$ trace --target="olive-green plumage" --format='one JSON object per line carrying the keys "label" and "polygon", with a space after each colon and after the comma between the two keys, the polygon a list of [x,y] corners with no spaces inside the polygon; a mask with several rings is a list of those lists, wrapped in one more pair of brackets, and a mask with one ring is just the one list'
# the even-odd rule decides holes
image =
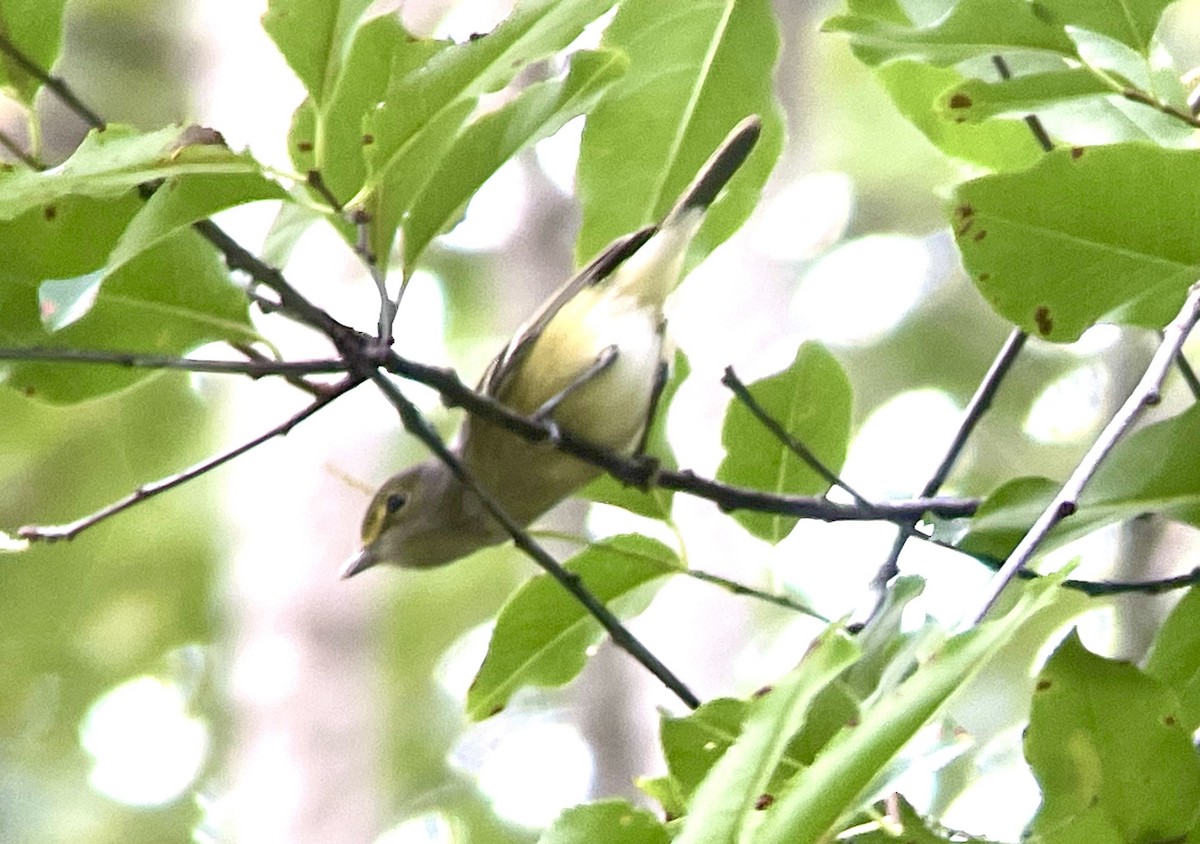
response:
{"label": "olive-green plumage", "polygon": [[[560,288],[517,332],[486,372],[479,390],[523,415],[546,414],[559,428],[620,453],[633,453],[645,433],[666,365],[664,301],[681,279],[686,252],[710,204],[751,152],[762,126],[757,116],[739,122],[662,222],[615,240],[598,257]],[[417,568],[444,564],[509,538],[475,495],[467,490],[444,464],[433,457],[388,479],[374,496],[363,523],[363,549],[345,566],[345,577],[382,562]],[[531,443],[493,424],[469,416],[453,449],[474,478],[518,524],[527,525],[601,472],[545,443]]]}

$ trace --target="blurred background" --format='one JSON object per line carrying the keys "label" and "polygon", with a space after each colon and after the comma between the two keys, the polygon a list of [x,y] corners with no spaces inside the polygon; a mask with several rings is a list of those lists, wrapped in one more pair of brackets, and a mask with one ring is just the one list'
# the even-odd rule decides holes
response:
{"label": "blurred background", "polygon": [[[488,641],[489,619],[534,566],[506,548],[431,572],[372,571],[347,583],[336,579],[340,564],[354,550],[368,491],[419,453],[383,400],[365,387],[228,468],[139,506],[67,544],[0,559],[0,834],[2,842],[530,842],[566,806],[605,795],[640,799],[633,778],[658,773],[656,706],[677,714],[681,707],[625,655],[605,645],[568,689],[522,693],[503,713],[479,725],[465,722],[462,699]],[[847,370],[855,391],[855,435],[844,476],[869,498],[913,495],[936,465],[968,398],[1009,332],[962,276],[942,211],[946,188],[967,174],[947,163],[896,111],[841,39],[818,32],[835,3],[776,0],[784,46],[777,79],[790,139],[755,217],[683,285],[672,306],[672,328],[694,371],[672,408],[669,430],[682,466],[710,475],[721,459],[719,421],[729,397],[718,381],[727,364],[747,381],[785,367],[803,339],[825,342]],[[265,3],[242,0],[72,0],[60,74],[107,119],[149,129],[175,121],[204,123],[286,171],[285,132],[303,92],[258,25]],[[48,407],[0,390],[0,528],[68,521],[276,424],[305,405],[305,397],[282,383],[165,373],[115,397],[72,408]],[[512,330],[569,272],[577,213],[571,191],[579,122],[504,167],[472,202],[463,221],[431,250],[404,301],[396,327],[401,354],[457,368],[472,383]],[[1131,386],[1157,340],[1152,334],[1097,328],[1068,348],[1031,341],[945,491],[978,496],[1017,474],[1064,475]],[[793,666],[821,625],[797,614],[679,578],[632,627],[702,697],[750,694]],[[887,526],[803,524],[777,548],[756,541],[706,503],[678,498],[675,510],[692,566],[806,601],[831,618],[853,611],[894,538]],[[999,771],[1020,799],[978,833],[1015,840],[1038,792],[1017,764],[1026,654],[1013,656],[1015,678],[979,712],[954,712],[976,735],[976,747],[956,762],[962,782]],[[289,278],[339,319],[369,330],[375,321],[375,291],[353,255],[335,235],[313,230],[287,268]],[[1081,549],[1084,576],[1151,577],[1162,572],[1149,547],[1175,548],[1172,530],[1152,521],[1109,531]],[[909,543],[901,568],[929,578],[919,609],[951,623],[988,573],[970,559]],[[1094,649],[1137,658],[1169,599],[1134,598],[1092,607],[1086,639]],[[414,32],[462,38],[491,28],[509,9],[503,0],[408,0],[401,11]],[[616,511],[570,502],[545,523],[574,533],[663,532]],[[1172,9],[1165,39],[1182,66],[1200,63],[1200,0]],[[978,823],[984,780],[951,801],[918,765],[910,786],[954,819]],[[45,101],[45,135],[51,159],[69,154],[84,128],[55,102]],[[219,218],[247,247],[260,249],[274,209],[250,206]],[[328,351],[292,326],[264,317],[259,328],[293,358]],[[410,392],[449,433],[457,420],[419,387]],[[0,103],[0,121],[12,126],[17,115]]]}

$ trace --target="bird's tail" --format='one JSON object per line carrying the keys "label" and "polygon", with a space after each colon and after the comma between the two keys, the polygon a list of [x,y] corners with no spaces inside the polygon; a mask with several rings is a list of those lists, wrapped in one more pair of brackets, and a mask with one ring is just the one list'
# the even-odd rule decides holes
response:
{"label": "bird's tail", "polygon": [[705,211],[749,155],[756,143],[761,132],[762,120],[756,115],[750,115],[737,124],[700,170],[693,181],[681,196],[664,222],[664,228],[669,220],[695,210]]}

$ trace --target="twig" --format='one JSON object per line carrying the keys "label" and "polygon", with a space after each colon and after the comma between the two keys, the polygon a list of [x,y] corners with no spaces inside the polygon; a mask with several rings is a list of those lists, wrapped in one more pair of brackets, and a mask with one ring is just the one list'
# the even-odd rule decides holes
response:
{"label": "twig", "polygon": [[5,149],[23,164],[33,170],[42,170],[42,165],[38,160],[27,152],[6,132],[0,131],[0,146]]}
{"label": "twig", "polygon": [[1194,128],[1200,128],[1200,118],[1189,112],[1182,111],[1139,89],[1125,87],[1119,91],[1122,97],[1133,102],[1148,106],[1166,115],[1177,119]]}
{"label": "twig", "polygon": [[107,123],[80,100],[63,80],[50,74],[16,47],[7,36],[0,34],[0,51],[6,54],[23,70],[48,88],[73,112],[93,128],[104,129]]}
{"label": "twig", "polygon": [[[1175,360],[1175,364],[1182,378],[1195,399],[1200,399],[1200,380],[1181,350]],[[1160,331],[1160,340],[1162,336]]]}
{"label": "twig", "polygon": [[[935,496],[945,482],[978,424],[991,405],[1000,386],[1018,357],[1028,337],[1024,331],[1014,328],[986,373],[968,404],[958,428],[939,464],[922,489],[920,497]],[[913,535],[924,536],[915,530],[916,520],[903,526],[896,538],[887,558],[873,579],[871,587],[876,595],[880,594],[887,584],[898,572],[898,560],[909,537]]]}
{"label": "twig", "polygon": [[418,438],[448,467],[458,480],[480,500],[489,513],[513,539],[514,543],[578,600],[607,631],[616,645],[626,651],[690,708],[695,709],[700,705],[699,699],[611,613],[607,606],[588,591],[577,574],[567,571],[520,526],[503,509],[477,482],[418,410],[380,370],[373,368],[366,375],[374,382],[396,409],[406,430]]}
{"label": "twig", "polygon": [[826,481],[831,486],[839,487],[847,493],[861,506],[870,507],[872,503],[848,485],[835,473],[831,470],[806,446],[794,437],[758,403],[744,383],[737,376],[732,366],[725,369],[721,383],[729,389],[768,431]]}
{"label": "twig", "polygon": [[359,209],[350,214],[351,221],[357,229],[357,237],[354,249],[366,267],[377,289],[380,301],[380,308],[378,320],[378,340],[383,347],[392,346],[392,334],[397,306],[391,299],[386,288],[386,271],[380,264],[377,256],[370,247],[370,228],[371,216],[363,210]]}
{"label": "twig", "polygon": [[1018,544],[991,582],[979,607],[971,617],[978,623],[995,604],[1003,590],[1028,562],[1049,533],[1058,523],[1075,512],[1082,491],[1118,441],[1131,427],[1145,409],[1158,403],[1163,382],[1189,333],[1200,318],[1200,281],[1189,289],[1185,303],[1175,318],[1165,330],[1163,339],[1138,384],[1104,429],[1051,502]]}
{"label": "twig", "polygon": [[[310,381],[299,374],[284,373],[282,377],[291,385],[312,396],[316,397],[327,394],[332,388],[329,384]],[[272,359],[263,354],[251,345],[247,343],[231,343],[230,345],[250,361],[254,362],[271,363]],[[330,361],[341,366],[339,371],[346,372],[347,366],[344,360]]]}
{"label": "twig", "polygon": [[723,577],[693,568],[679,569],[680,574],[717,586],[733,594],[752,598],[769,603],[804,614],[827,624],[832,623],[831,620],[810,607],[785,596],[763,591]]}
{"label": "twig", "polygon": [[33,542],[52,542],[72,539],[80,533],[143,501],[188,482],[278,436],[285,436],[297,425],[345,393],[362,383],[363,378],[352,376],[343,381],[327,395],[319,397],[307,407],[281,424],[242,445],[208,459],[182,472],[139,487],[127,496],[75,521],[66,524],[45,526],[28,525],[17,529],[17,537]]}
{"label": "twig", "polygon": [[291,376],[313,374],[343,373],[348,367],[343,360],[279,361],[259,357],[246,361],[229,361],[185,358],[114,351],[60,348],[30,347],[26,348],[0,348],[0,360],[21,361],[47,361],[62,363],[113,365],[127,368],[168,369],[208,373],[245,375],[255,379],[268,376]]}

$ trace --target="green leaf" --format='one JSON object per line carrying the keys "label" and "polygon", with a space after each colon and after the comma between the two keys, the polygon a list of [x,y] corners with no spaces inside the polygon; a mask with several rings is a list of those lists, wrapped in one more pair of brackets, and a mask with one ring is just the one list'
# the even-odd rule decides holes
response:
{"label": "green leaf", "polygon": [[676,814],[682,814],[697,789],[714,766],[739,737],[751,706],[747,701],[730,698],[718,698],[706,702],[694,711],[684,716],[676,717],[664,712],[661,716],[659,730],[661,746],[671,781],[684,805]]}
{"label": "green leaf", "polygon": [[[0,0],[0,30],[11,43],[37,66],[48,72],[53,69],[59,55],[63,25],[63,17],[66,0]],[[0,52],[0,91],[31,108],[41,84],[6,54]]]}
{"label": "green leaf", "polygon": [[1147,661],[1146,672],[1172,690],[1181,701],[1179,716],[1184,730],[1190,733],[1200,727],[1200,586],[1193,585],[1175,607],[1159,631]]}
{"label": "green leaf", "polygon": [[[651,518],[665,520],[670,517],[673,498],[673,491],[656,487],[646,491],[623,485],[610,476],[602,475],[583,489],[578,495],[593,501],[618,506],[637,514]],[[675,457],[666,435],[667,419],[673,399],[679,388],[690,374],[690,365],[682,350],[677,349],[669,378],[659,399],[658,406],[647,436],[645,453],[656,459],[663,468],[673,470],[677,468]]]}
{"label": "green leaf", "polygon": [[1042,790],[1043,802],[1031,825],[1032,836],[1052,841],[1077,838],[1076,831],[1086,831],[1090,840],[1141,841],[1181,840],[1194,822],[1200,799],[1200,758],[1179,716],[1179,700],[1171,691],[1130,664],[1104,658],[1086,651],[1074,632],[1063,641],[1038,676],[1025,743],[1026,757]]}
{"label": "green leaf", "polygon": [[[834,357],[818,343],[802,343],[792,364],[786,370],[748,385],[750,393],[766,413],[809,450],[832,472],[839,472],[844,461],[850,433],[852,393],[848,378]],[[727,409],[721,439],[727,453],[716,474],[721,482],[780,494],[817,495],[827,491],[830,484],[769,431],[743,403],[734,398]],[[733,514],[743,527],[756,536],[775,544],[787,536],[798,521],[795,517],[740,511]]]}
{"label": "green leaf", "polygon": [[1059,23],[1038,15],[1039,7],[1024,0],[961,0],[943,17],[927,26],[918,26],[890,15],[886,18],[860,14],[834,16],[825,22],[823,30],[847,34],[859,59],[870,66],[901,58],[914,58],[940,65],[950,65],[978,56],[988,57],[1014,50],[1034,50],[1074,57],[1074,46]]}
{"label": "green leaf", "polygon": [[106,276],[140,254],[196,222],[223,210],[256,201],[274,199],[288,199],[288,194],[259,171],[226,175],[200,175],[172,178],[159,187],[134,218],[109,256],[104,272]]}
{"label": "green leaf", "polygon": [[946,90],[954,86],[971,85],[957,69],[935,67],[918,61],[898,60],[876,68],[875,73],[902,115],[912,123],[939,149],[950,156],[997,171],[1024,169],[1038,160],[1044,152],[1025,124],[1007,120],[989,120],[973,123],[959,120],[955,111],[949,118],[941,109]]}
{"label": "green leaf", "polygon": [[738,740],[722,756],[697,789],[680,835],[675,838],[676,844],[688,844],[745,841],[754,824],[769,782],[785,752],[789,741],[804,723],[809,707],[818,694],[856,659],[859,652],[856,644],[839,629],[831,627],[811,645],[799,666],[756,703]]}
{"label": "green leaf", "polygon": [[887,818],[875,828],[855,835],[839,836],[837,840],[845,844],[954,844],[959,841],[968,844],[989,844],[989,840],[973,836],[965,840],[960,833],[935,828],[933,824],[926,821],[901,794],[890,795],[889,800],[876,803],[871,812],[872,817]]}
{"label": "green leaf", "polygon": [[[943,90],[937,106],[944,117],[952,120],[974,124],[1000,116],[1021,116],[1075,99],[1113,95],[1113,88],[1087,69],[1077,67],[1026,75],[991,83],[980,79],[966,79]],[[1028,129],[1022,126],[1027,135]]]}
{"label": "green leaf", "polygon": [[[366,173],[366,153],[371,145],[365,129],[368,117],[385,97],[392,76],[414,72],[427,63],[435,53],[450,46],[450,42],[416,38],[406,31],[397,15],[386,15],[362,24],[356,31],[338,77],[327,98],[308,97],[296,111],[289,134],[289,149],[295,168],[301,173],[318,172],[328,192],[341,204],[346,204],[362,188]],[[315,201],[326,203],[326,197],[313,192]]]}
{"label": "green leaf", "polygon": [[[499,614],[486,657],[467,695],[467,712],[476,721],[499,713],[515,691],[524,686],[561,686],[575,677],[583,668],[589,651],[604,634],[599,624],[577,600],[547,574],[540,574],[528,581],[512,595]],[[592,545],[564,564],[567,569],[579,576],[590,592],[624,618],[641,613],[653,595],[652,583],[680,570],[677,555],[661,543],[639,535],[617,536]]]}
{"label": "green leaf", "polygon": [[986,661],[1040,611],[1051,603],[1059,589],[1060,578],[1048,577],[1026,587],[1017,605],[1007,615],[984,623],[949,640],[892,694],[882,697],[864,711],[858,723],[843,730],[792,783],[767,811],[754,839],[755,844],[808,844],[828,840],[836,831],[837,820],[860,807],[866,789],[918,730],[936,714],[948,698],[978,671]]}
{"label": "green leaf", "polygon": [[1153,37],[1163,13],[1176,0],[1101,0],[1039,0],[1038,11],[1064,28],[1068,26],[1097,33],[1124,44],[1144,55],[1149,55],[1153,42]]}
{"label": "green leaf", "polygon": [[263,26],[310,95],[317,103],[325,103],[331,96],[360,20],[372,0],[272,0],[262,20]]}
{"label": "green leaf", "polygon": [[50,170],[0,172],[0,221],[11,220],[36,208],[42,208],[46,214],[57,213],[56,203],[69,196],[116,197],[146,182],[182,175],[216,174],[261,176],[261,168],[249,153],[235,154],[212,133],[199,127],[172,127],[145,134],[128,127],[111,126],[102,131],[93,130],[65,163]]}
{"label": "green leaf", "polygon": [[1200,275],[1200,242],[1194,236],[1194,186],[1200,182],[1200,156],[1193,150],[1167,150],[1140,143],[1056,150],[1027,171],[993,175],[965,183],[955,191],[951,217],[957,242],[972,280],[997,313],[1039,337],[1060,342],[1073,341],[1097,321],[1160,326],[1177,311],[1190,284]]}
{"label": "green leaf", "polygon": [[566,810],[538,840],[539,844],[594,844],[599,841],[608,844],[668,844],[670,837],[666,829],[653,815],[622,800],[611,799],[600,801]]}
{"label": "green leaf", "polygon": [[[245,296],[229,282],[227,272],[217,253],[195,233],[185,230],[150,248],[118,269],[95,294],[95,301],[86,314],[53,334],[44,327],[38,299],[40,276],[0,275],[0,342],[7,346],[32,346],[95,349],[179,356],[205,343],[220,340],[252,341],[258,337],[249,321]],[[0,365],[4,386],[52,402],[79,402],[122,389],[153,375],[148,371],[115,367],[12,362]]]}
{"label": "green leaf", "polygon": [[590,23],[612,6],[614,0],[526,0],[492,32],[463,44],[454,44],[430,56],[420,68],[394,67],[383,102],[368,116],[364,132],[372,140],[366,150],[368,173],[364,189],[351,204],[362,207],[371,217],[371,247],[377,255],[389,255],[395,232],[473,112],[478,98],[510,84],[527,65],[566,49]]}
{"label": "green leaf", "polygon": [[689,3],[684,15],[677,5],[656,0],[625,0],[603,36],[603,46],[624,51],[630,57],[630,70],[588,118],[584,130],[577,177],[583,220],[576,246],[576,260],[581,264],[617,237],[663,217],[727,133],[741,119],[753,113],[763,118],[763,131],[756,148],[723,195],[707,213],[705,223],[691,246],[689,266],[693,266],[740,226],[752,209],[781,148],[783,133],[773,76],[780,38],[769,0],[705,0]]}
{"label": "green leaf", "polygon": [[602,50],[573,53],[566,77],[530,85],[514,100],[467,126],[446,150],[435,169],[412,202],[412,209],[404,224],[404,268],[410,275],[420,255],[431,240],[450,223],[484,182],[505,162],[525,147],[556,132],[569,120],[590,110],[609,86],[626,71],[629,61],[620,53]]}
{"label": "green leaf", "polygon": [[[1198,404],[1179,415],[1142,428],[1118,443],[1100,467],[1080,498],[1076,512],[1061,522],[1039,548],[1043,552],[1052,550],[1103,526],[1147,514],[1156,514],[1200,528],[1200,408]],[[998,488],[980,507],[959,544],[964,550],[1000,558],[1006,556],[1050,502],[1061,484],[1042,478],[1020,478]]]}

